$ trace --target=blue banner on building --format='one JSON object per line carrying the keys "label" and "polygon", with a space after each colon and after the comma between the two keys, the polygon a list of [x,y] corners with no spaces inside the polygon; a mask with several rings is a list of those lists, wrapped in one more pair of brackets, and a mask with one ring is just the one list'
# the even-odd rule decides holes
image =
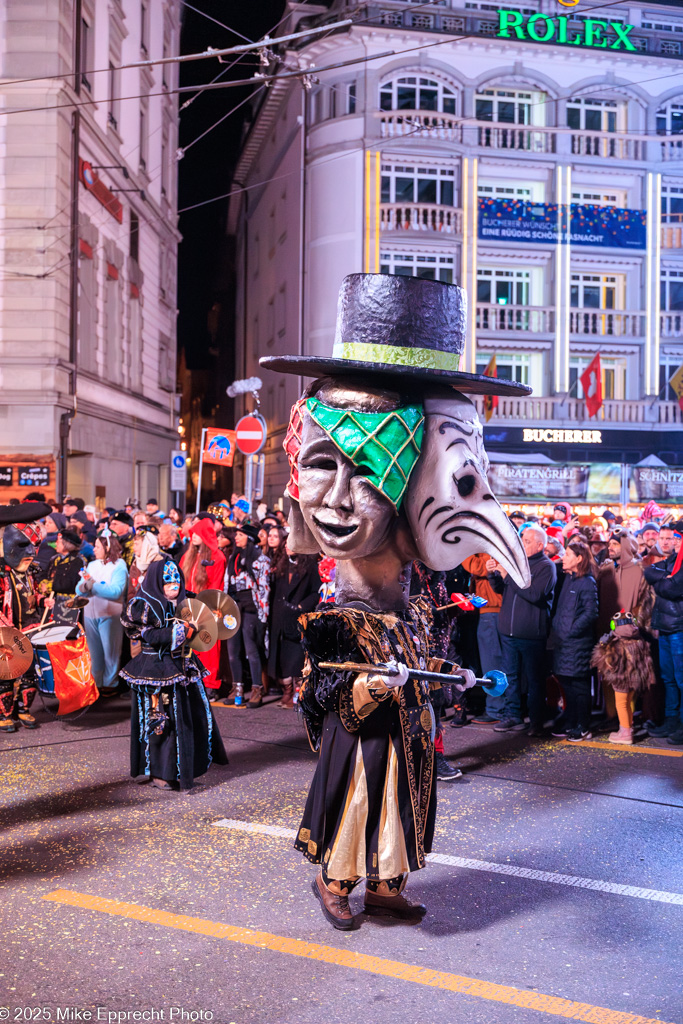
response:
{"label": "blue banner on building", "polygon": [[[566,208],[562,208],[558,215],[558,205],[519,200],[479,198],[478,235],[479,239],[546,244],[557,244],[558,240],[567,241]],[[638,250],[646,250],[646,211],[618,208],[571,204],[571,245],[577,245]]]}

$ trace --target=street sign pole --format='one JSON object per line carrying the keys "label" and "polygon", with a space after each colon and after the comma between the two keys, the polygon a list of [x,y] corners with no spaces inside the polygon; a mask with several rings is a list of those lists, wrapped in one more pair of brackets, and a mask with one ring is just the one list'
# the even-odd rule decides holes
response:
{"label": "street sign pole", "polygon": [[245,455],[245,496],[249,504],[250,515],[252,511],[253,495],[253,456],[249,455]]}
{"label": "street sign pole", "polygon": [[201,438],[200,454],[198,472],[198,479],[196,499],[196,505],[195,514],[198,514],[200,510],[202,474],[203,466],[203,457],[207,428],[203,428]]}

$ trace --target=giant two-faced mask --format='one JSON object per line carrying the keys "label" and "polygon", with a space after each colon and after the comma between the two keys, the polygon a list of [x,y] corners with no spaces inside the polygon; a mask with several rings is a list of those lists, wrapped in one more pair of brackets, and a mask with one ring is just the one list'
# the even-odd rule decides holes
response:
{"label": "giant two-faced mask", "polygon": [[420,457],[411,475],[404,503],[405,511],[420,559],[432,569],[450,570],[472,554],[488,553],[503,565],[520,586],[529,586],[530,578],[527,560],[518,535],[492,493],[487,480],[488,460],[483,443],[483,431],[474,404],[468,399],[451,388],[438,388],[428,392],[424,400],[425,426]]}

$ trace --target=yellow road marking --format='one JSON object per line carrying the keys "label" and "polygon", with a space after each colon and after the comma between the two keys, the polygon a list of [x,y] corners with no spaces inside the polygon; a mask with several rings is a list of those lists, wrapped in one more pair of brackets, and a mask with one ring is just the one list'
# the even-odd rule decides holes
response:
{"label": "yellow road marking", "polygon": [[588,747],[613,751],[623,751],[633,753],[640,753],[653,754],[661,756],[676,757],[683,757],[683,750],[670,750],[658,748],[648,747],[637,744],[630,745],[626,744],[613,744],[608,741],[603,742],[599,741],[583,741],[580,743],[573,743],[568,740],[562,740],[559,742],[563,745],[575,747]]}
{"label": "yellow road marking", "polygon": [[174,914],[135,904],[59,889],[41,898],[68,906],[91,910],[162,926],[318,961],[352,968],[387,977],[391,977],[517,1007],[526,1008],[590,1024],[665,1024],[661,1021],[633,1014],[507,986],[356,952],[189,916]]}

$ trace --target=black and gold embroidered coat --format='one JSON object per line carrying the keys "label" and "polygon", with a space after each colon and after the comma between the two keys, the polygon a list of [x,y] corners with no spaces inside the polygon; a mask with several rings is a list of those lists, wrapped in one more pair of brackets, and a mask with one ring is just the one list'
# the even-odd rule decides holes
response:
{"label": "black and gold embroidered coat", "polygon": [[379,663],[393,658],[413,668],[448,671],[441,660],[430,658],[431,611],[423,598],[416,599],[405,612],[379,614],[347,606],[328,605],[322,610],[300,617],[306,661],[299,703],[312,747],[319,750],[319,759],[295,845],[310,862],[323,863],[328,878],[343,880],[362,877],[382,881],[422,868],[432,843],[436,810],[432,708],[427,685],[411,679],[402,687],[388,690],[380,675],[319,669],[319,662]]}

